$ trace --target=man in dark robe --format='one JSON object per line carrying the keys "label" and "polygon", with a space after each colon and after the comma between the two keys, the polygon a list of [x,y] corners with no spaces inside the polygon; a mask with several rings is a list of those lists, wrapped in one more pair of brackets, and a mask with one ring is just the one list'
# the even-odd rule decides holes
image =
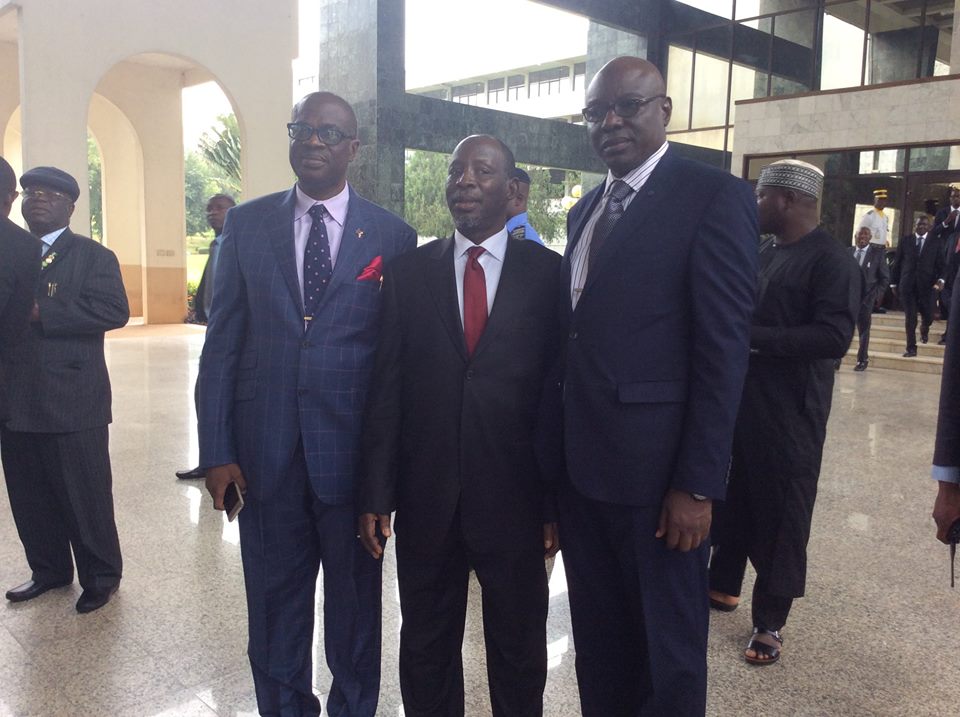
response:
{"label": "man in dark robe", "polygon": [[851,341],[861,297],[861,278],[858,266],[844,247],[819,226],[818,202],[824,177],[816,167],[792,159],[771,164],[761,172],[757,192],[760,232],[775,235],[761,244],[757,302],[751,329],[751,357],[735,431],[727,500],[715,509],[713,540],[715,547],[710,566],[710,603],[715,608],[729,612],[737,606],[748,557],[757,573],[752,602],[754,631],[744,654],[749,663],[768,665],[780,658],[781,633],[794,598],[804,595],[806,552],[834,381],[833,362],[845,354]]}

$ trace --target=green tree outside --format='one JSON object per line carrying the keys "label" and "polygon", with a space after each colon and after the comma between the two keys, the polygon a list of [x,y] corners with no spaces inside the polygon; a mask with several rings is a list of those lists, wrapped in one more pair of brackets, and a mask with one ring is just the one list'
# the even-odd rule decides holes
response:
{"label": "green tree outside", "polygon": [[88,133],[87,141],[88,149],[88,179],[90,214],[90,237],[101,243],[103,238],[102,197],[102,164],[99,149],[93,137]]}

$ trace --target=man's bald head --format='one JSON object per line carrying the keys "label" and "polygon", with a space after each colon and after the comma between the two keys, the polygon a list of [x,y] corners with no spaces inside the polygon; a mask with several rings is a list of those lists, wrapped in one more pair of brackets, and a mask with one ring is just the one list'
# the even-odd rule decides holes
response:
{"label": "man's bald head", "polygon": [[292,122],[300,121],[303,115],[308,113],[309,108],[328,105],[338,105],[344,112],[349,119],[341,123],[347,126],[338,126],[341,130],[352,136],[356,137],[358,130],[358,122],[352,106],[343,98],[333,93],[321,91],[308,94],[299,100],[293,107],[290,118]]}
{"label": "man's bald head", "polygon": [[586,94],[589,136],[596,152],[607,165],[615,176],[621,177],[640,165],[658,149],[666,139],[665,130],[672,112],[672,102],[665,94],[665,84],[661,74],[654,64],[640,58],[623,56],[613,59],[603,66],[591,81]]}

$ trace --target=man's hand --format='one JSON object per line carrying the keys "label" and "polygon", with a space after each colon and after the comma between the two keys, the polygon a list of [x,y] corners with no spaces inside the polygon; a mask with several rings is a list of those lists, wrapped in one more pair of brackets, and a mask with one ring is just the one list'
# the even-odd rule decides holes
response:
{"label": "man's hand", "polygon": [[712,517],[712,503],[710,499],[697,501],[688,493],[670,488],[664,498],[656,538],[665,538],[667,548],[684,552],[695,549],[706,539],[709,533]]}
{"label": "man's hand", "polygon": [[940,481],[938,494],[935,501],[932,516],[937,526],[937,539],[945,543],[947,542],[947,535],[950,528],[956,520],[960,519],[960,485],[943,481]]}
{"label": "man's hand", "polygon": [[246,493],[246,483],[238,464],[231,463],[206,469],[205,482],[206,488],[213,499],[215,510],[224,510],[223,500],[227,486],[232,482],[236,482],[238,488],[242,494]]}
{"label": "man's hand", "polygon": [[364,513],[358,517],[358,536],[365,550],[375,559],[382,559],[384,548],[380,543],[375,530],[379,525],[380,533],[386,541],[391,535],[391,516],[387,514]]}
{"label": "man's hand", "polygon": [[543,524],[543,535],[544,541],[545,559],[548,559],[556,555],[560,547],[558,525],[555,521]]}

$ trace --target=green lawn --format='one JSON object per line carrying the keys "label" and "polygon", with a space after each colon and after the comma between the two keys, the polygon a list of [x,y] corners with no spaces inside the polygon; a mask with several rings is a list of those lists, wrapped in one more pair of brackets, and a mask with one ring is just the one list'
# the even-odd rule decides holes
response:
{"label": "green lawn", "polygon": [[203,270],[208,258],[208,254],[187,254],[187,283],[198,284],[202,276]]}

